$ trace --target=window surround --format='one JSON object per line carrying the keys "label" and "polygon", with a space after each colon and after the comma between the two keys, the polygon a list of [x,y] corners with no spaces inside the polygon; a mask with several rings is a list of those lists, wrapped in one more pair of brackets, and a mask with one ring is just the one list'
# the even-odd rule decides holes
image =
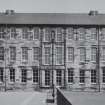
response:
{"label": "window surround", "polygon": [[50,86],[51,84],[51,75],[50,70],[45,70],[45,86]]}
{"label": "window surround", "polygon": [[[33,28],[33,40],[40,40],[40,28],[39,27],[35,27]],[[36,36],[36,35],[38,35]],[[35,37],[36,37],[36,38]]]}
{"label": "window surround", "polygon": [[80,68],[79,75],[79,84],[85,84],[85,70],[81,69]]}
{"label": "window surround", "polygon": [[96,84],[97,82],[97,77],[95,76],[97,76],[96,72],[97,73],[95,69],[91,69],[91,84]]}
{"label": "window surround", "polygon": [[68,84],[73,84],[74,82],[74,69],[72,68],[68,68]]}
{"label": "window surround", "polygon": [[74,47],[67,47],[67,54],[68,62],[74,62]]}
{"label": "window surround", "polygon": [[[10,55],[10,61],[13,61],[13,62],[16,61],[16,47],[12,46],[10,47],[10,54],[9,55]],[[13,52],[13,51],[15,51]],[[14,53],[12,54],[12,53]],[[13,57],[14,56],[14,57]]]}
{"label": "window surround", "polygon": [[34,84],[38,84],[39,80],[39,73],[38,68],[33,68],[33,82]]}
{"label": "window surround", "polygon": [[70,40],[74,40],[74,31],[73,27],[68,27],[70,28],[67,28],[66,32],[67,30],[67,39]]}
{"label": "window surround", "polygon": [[56,70],[56,85],[58,86],[62,86],[62,70]]}
{"label": "window surround", "polygon": [[21,82],[22,84],[27,83],[27,69],[21,69]]}
{"label": "window surround", "polygon": [[14,83],[15,81],[15,69],[14,68],[10,68],[9,70],[10,74],[10,83]]}
{"label": "window surround", "polygon": [[[28,62],[28,47],[21,47],[21,61],[24,62]],[[24,54],[23,55],[23,50],[26,50],[24,52],[26,53]],[[23,57],[24,55],[25,59],[23,59]]]}

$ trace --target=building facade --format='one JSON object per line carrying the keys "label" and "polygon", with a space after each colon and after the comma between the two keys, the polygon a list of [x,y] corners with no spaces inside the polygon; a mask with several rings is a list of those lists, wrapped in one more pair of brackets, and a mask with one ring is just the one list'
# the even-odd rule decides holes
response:
{"label": "building facade", "polygon": [[66,14],[60,13],[56,14],[44,13],[40,14],[36,13],[15,13],[10,10],[0,14],[0,89],[26,89],[33,88],[31,89],[44,88],[51,88],[53,85],[61,87],[65,87],[70,90],[98,90],[105,91],[105,23],[104,18],[105,20],[105,14],[100,14],[96,11],[92,11],[88,14]]}

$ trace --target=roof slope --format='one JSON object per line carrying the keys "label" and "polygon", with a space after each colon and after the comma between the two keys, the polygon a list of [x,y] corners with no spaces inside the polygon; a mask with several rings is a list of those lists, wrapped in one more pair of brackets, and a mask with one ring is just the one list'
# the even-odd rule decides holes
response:
{"label": "roof slope", "polygon": [[71,24],[76,25],[80,24],[78,25],[105,25],[105,14],[100,14],[93,16],[91,16],[87,14],[78,14],[74,13],[76,14],[59,13],[15,13],[12,15],[5,15],[4,13],[0,13],[0,24],[64,24],[69,25]]}

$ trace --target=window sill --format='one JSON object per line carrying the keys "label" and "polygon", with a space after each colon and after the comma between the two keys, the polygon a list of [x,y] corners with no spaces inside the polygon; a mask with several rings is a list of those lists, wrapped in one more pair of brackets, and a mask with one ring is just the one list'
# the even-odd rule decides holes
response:
{"label": "window sill", "polygon": [[16,82],[9,82],[10,85],[14,84]]}
{"label": "window sill", "polygon": [[97,83],[91,83],[92,86],[97,85]]}
{"label": "window sill", "polygon": [[66,83],[69,85],[73,85],[73,83],[68,83],[70,82]]}
{"label": "window sill", "polygon": [[85,83],[79,83],[79,85],[85,85]]}
{"label": "window sill", "polygon": [[38,83],[36,82],[34,83],[31,84],[33,85],[38,85]]}
{"label": "window sill", "polygon": [[0,84],[2,84],[4,83],[0,81]]}
{"label": "window sill", "polygon": [[22,85],[26,85],[28,83],[24,82],[19,83]]}

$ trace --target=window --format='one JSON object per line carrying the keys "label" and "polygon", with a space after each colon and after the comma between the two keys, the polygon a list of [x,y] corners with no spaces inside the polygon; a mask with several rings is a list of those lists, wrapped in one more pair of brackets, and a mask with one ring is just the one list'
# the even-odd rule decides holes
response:
{"label": "window", "polygon": [[96,83],[96,70],[91,70],[91,83]]}
{"label": "window", "polygon": [[50,76],[50,70],[45,70],[45,85],[49,86],[50,84],[50,78],[51,74]]}
{"label": "window", "polygon": [[50,41],[51,39],[51,30],[48,28],[46,28],[45,31],[45,41]]}
{"label": "window", "polygon": [[84,70],[80,70],[80,83],[85,83],[85,71]]}
{"label": "window", "polygon": [[34,47],[33,50],[33,55],[34,61],[37,60],[38,62],[39,58],[39,48],[38,47]]}
{"label": "window", "polygon": [[91,50],[91,59],[92,61],[96,61],[97,49],[96,47],[92,47]]}
{"label": "window", "polygon": [[86,49],[83,47],[81,47],[80,50],[80,62],[85,62],[86,58]]}
{"label": "window", "polygon": [[56,41],[60,42],[63,41],[63,37],[62,28],[57,28],[57,37]]}
{"label": "window", "polygon": [[85,29],[83,28],[79,28],[77,31],[77,32],[79,36],[79,40],[85,40]]}
{"label": "window", "polygon": [[33,82],[38,83],[38,69],[33,69]]}
{"label": "window", "polygon": [[102,52],[102,60],[104,60],[105,62],[105,47],[103,47]]}
{"label": "window", "polygon": [[62,84],[62,71],[60,70],[56,70],[56,82],[58,86],[61,86]]}
{"label": "window", "polygon": [[5,37],[5,31],[4,27],[0,27],[0,39],[4,39]]}
{"label": "window", "polygon": [[91,39],[96,40],[97,40],[97,37],[96,28],[92,28],[90,29],[91,31]]}
{"label": "window", "polygon": [[22,69],[21,75],[22,77],[21,82],[27,82],[27,70],[26,69]]}
{"label": "window", "polygon": [[68,47],[68,61],[69,61],[73,62],[74,60],[74,48],[72,47]]}
{"label": "window", "polygon": [[70,69],[68,69],[68,83],[73,83],[73,80],[74,72],[72,68]]}
{"label": "window", "polygon": [[0,47],[0,60],[4,60],[4,47]]}
{"label": "window", "polygon": [[34,28],[34,39],[37,39],[38,40],[40,36],[39,28]]}
{"label": "window", "polygon": [[44,48],[45,50],[45,64],[50,64],[51,60],[51,50],[50,52],[51,48],[50,47],[46,47]]}
{"label": "window", "polygon": [[11,29],[11,38],[16,39],[16,28],[14,27],[12,28]]}
{"label": "window", "polygon": [[101,39],[105,39],[105,28],[102,28],[101,31]]}
{"label": "window", "polygon": [[23,28],[22,31],[22,35],[23,39],[28,39],[28,28]]}
{"label": "window", "polygon": [[16,47],[10,47],[10,60],[16,60]]}
{"label": "window", "polygon": [[61,47],[56,47],[56,64],[63,64],[63,48]]}
{"label": "window", "polygon": [[68,31],[68,39],[74,39],[73,30],[73,28],[68,28],[67,33]]}
{"label": "window", "polygon": [[105,68],[104,66],[102,73],[103,71],[102,76],[102,80],[104,84],[105,82]]}
{"label": "window", "polygon": [[22,47],[22,59],[23,61],[27,61],[28,59],[28,48],[26,47]]}
{"label": "window", "polygon": [[3,68],[0,68],[0,82],[3,82]]}
{"label": "window", "polygon": [[15,69],[11,68],[10,71],[10,80],[11,82],[15,82]]}

